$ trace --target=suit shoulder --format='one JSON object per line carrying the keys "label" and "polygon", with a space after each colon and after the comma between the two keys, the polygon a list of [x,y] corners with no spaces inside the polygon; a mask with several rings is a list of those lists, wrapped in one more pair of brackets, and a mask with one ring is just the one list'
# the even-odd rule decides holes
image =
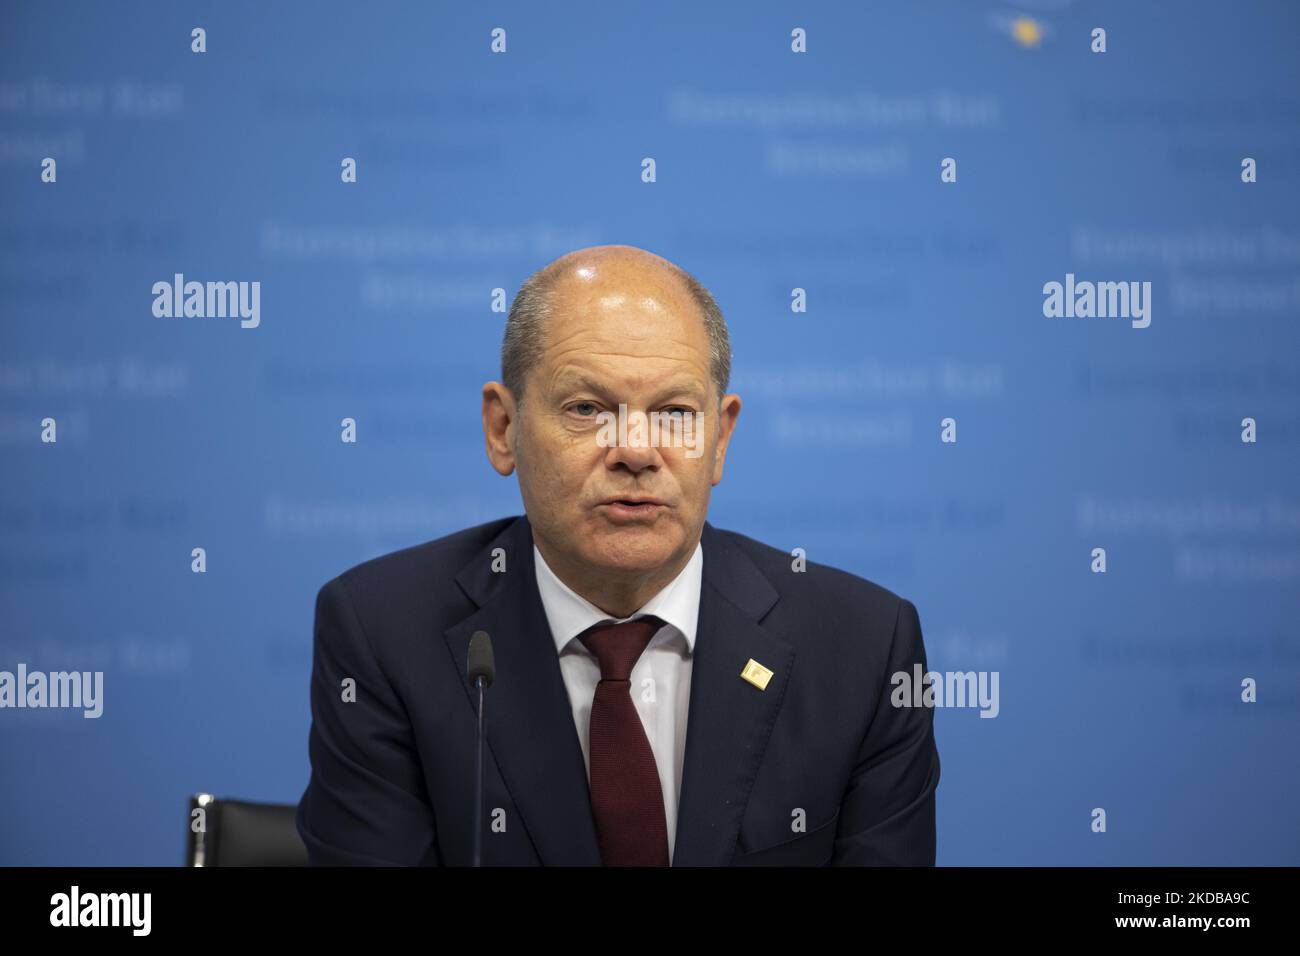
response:
{"label": "suit shoulder", "polygon": [[792,570],[793,557],[790,553],[738,532],[715,528],[723,541],[748,556],[783,598],[804,596],[811,600],[827,600],[846,603],[865,612],[888,615],[892,619],[905,599],[893,591],[867,578],[833,566],[809,560],[805,561],[805,570],[796,574]]}
{"label": "suit shoulder", "polygon": [[492,521],[451,533],[438,538],[370,558],[345,570],[323,586],[322,590],[339,581],[350,594],[392,593],[394,589],[410,583],[429,589],[441,582],[450,582],[461,568],[482,551],[506,527],[519,517],[513,516]]}

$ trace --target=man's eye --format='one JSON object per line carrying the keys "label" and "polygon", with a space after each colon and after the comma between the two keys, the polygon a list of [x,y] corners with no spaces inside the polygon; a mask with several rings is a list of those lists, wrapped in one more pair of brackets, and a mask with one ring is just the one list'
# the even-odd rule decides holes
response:
{"label": "man's eye", "polygon": [[595,404],[590,402],[583,402],[570,406],[570,410],[583,417],[594,414],[596,410]]}

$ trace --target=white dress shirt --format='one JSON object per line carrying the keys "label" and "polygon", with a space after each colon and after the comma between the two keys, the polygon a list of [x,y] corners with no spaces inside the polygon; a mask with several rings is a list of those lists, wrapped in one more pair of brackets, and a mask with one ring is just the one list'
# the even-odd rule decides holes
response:
{"label": "white dress shirt", "polygon": [[689,701],[692,660],[699,610],[702,575],[702,547],[698,542],[693,555],[677,576],[628,618],[613,618],[573,591],[553,573],[534,543],[534,560],[539,591],[557,650],[561,669],[590,781],[589,725],[594,694],[601,675],[598,659],[576,636],[598,623],[621,622],[652,614],[664,621],[632,669],[630,692],[655,758],[663,794],[670,862],[674,851],[677,811],[680,790]]}

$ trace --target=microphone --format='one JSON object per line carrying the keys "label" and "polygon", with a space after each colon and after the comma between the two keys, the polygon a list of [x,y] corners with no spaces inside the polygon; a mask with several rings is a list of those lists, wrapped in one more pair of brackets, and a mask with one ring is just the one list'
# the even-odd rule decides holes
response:
{"label": "microphone", "polygon": [[495,676],[495,663],[492,642],[487,632],[480,630],[473,633],[469,644],[467,656],[467,675],[471,685],[478,690],[478,706],[476,776],[474,794],[472,867],[481,867],[482,836],[483,830],[484,748],[485,733],[484,708],[485,699],[484,692],[491,685]]}

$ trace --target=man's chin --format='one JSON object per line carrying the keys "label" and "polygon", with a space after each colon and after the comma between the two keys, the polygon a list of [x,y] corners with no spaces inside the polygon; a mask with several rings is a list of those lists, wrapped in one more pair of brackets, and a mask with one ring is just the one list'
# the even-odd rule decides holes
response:
{"label": "man's chin", "polygon": [[614,571],[643,571],[659,567],[672,560],[680,542],[677,534],[669,533],[669,529],[637,525],[607,527],[591,541],[587,550],[594,565]]}

